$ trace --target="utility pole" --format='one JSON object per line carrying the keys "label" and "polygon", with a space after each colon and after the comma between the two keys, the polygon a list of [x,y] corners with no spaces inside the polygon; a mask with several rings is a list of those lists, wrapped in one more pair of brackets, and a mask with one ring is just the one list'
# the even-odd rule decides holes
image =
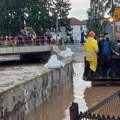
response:
{"label": "utility pole", "polygon": [[10,0],[6,0],[7,13],[7,20],[6,18],[7,24],[7,34],[8,36],[10,32],[9,29],[9,5],[8,7],[9,3],[8,1]]}
{"label": "utility pole", "polygon": [[57,1],[56,6],[56,40],[58,39],[57,35],[58,37],[58,16],[59,8],[59,4],[58,6],[59,1]]}
{"label": "utility pole", "polygon": [[116,32],[115,28],[116,26],[115,25],[114,14],[115,10],[114,1],[112,0],[112,11],[113,23],[113,41],[115,38],[115,30]]}
{"label": "utility pole", "polygon": [[55,27],[56,39],[57,41],[58,28],[58,19],[59,7],[58,2],[59,4],[59,0],[53,0],[51,1],[55,14]]}
{"label": "utility pole", "polygon": [[114,1],[112,0],[112,13],[111,14],[113,18],[114,13],[114,9],[115,5],[114,7]]}

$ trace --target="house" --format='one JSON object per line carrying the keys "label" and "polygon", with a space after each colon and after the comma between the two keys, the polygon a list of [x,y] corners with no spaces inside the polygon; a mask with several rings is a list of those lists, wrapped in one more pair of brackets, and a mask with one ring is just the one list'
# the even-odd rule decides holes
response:
{"label": "house", "polygon": [[80,19],[73,18],[69,18],[70,22],[70,25],[72,29],[72,33],[73,35],[77,35],[81,36],[82,31],[84,31],[85,35],[87,31],[86,24],[86,22],[82,21],[78,20]]}

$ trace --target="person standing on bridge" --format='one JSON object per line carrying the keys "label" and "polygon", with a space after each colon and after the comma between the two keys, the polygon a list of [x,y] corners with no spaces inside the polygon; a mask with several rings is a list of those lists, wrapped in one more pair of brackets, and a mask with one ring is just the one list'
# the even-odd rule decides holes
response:
{"label": "person standing on bridge", "polygon": [[43,46],[45,42],[45,33],[43,29],[44,28],[41,28],[38,35],[39,36],[41,41],[40,41]]}
{"label": "person standing on bridge", "polygon": [[99,50],[98,48],[98,44],[96,40],[94,39],[95,35],[96,34],[92,31],[90,31],[89,34],[89,36],[84,45],[84,49],[86,54],[86,60],[89,64],[89,70],[88,74],[89,72],[88,77],[93,77],[95,72],[96,72],[97,64],[97,54]]}
{"label": "person standing on bridge", "polygon": [[27,41],[27,34],[25,29],[21,29],[20,33],[19,34],[19,44],[26,45]]}
{"label": "person standing on bridge", "polygon": [[52,35],[50,30],[48,29],[47,28],[46,34],[47,40],[47,44],[51,45],[49,44],[51,44],[51,39]]}

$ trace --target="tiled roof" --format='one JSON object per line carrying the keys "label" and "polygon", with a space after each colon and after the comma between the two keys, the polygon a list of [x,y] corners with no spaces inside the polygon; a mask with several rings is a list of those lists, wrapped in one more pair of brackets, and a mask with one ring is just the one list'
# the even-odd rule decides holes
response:
{"label": "tiled roof", "polygon": [[83,22],[75,18],[69,18],[70,20],[70,25],[81,25],[82,23]]}
{"label": "tiled roof", "polygon": [[82,20],[82,24],[85,25],[86,25],[87,21],[88,20]]}

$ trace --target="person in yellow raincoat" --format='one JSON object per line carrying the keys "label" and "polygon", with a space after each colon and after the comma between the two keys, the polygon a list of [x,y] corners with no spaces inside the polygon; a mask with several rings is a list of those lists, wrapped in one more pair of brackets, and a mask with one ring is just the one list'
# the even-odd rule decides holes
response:
{"label": "person in yellow raincoat", "polygon": [[97,54],[99,51],[98,46],[98,42],[94,39],[95,35],[96,34],[92,31],[90,31],[89,34],[89,36],[84,45],[84,49],[86,54],[86,61],[89,62],[89,74],[93,74],[89,76],[92,76],[95,71],[96,71],[97,65]]}

